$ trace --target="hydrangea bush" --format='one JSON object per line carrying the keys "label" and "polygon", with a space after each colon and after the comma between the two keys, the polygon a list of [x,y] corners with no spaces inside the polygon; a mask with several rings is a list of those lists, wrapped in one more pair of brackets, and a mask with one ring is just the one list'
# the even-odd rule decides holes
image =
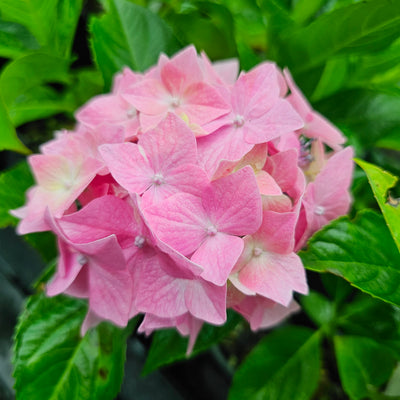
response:
{"label": "hydrangea bush", "polygon": [[400,0],[297,1],[293,0],[40,0],[20,1],[0,0],[0,152],[0,215],[0,240],[0,400],[127,400],[132,398],[262,400],[397,399],[400,395],[400,185],[400,113],[399,68]]}
{"label": "hydrangea bush", "polygon": [[304,267],[296,251],[302,248],[310,236],[330,221],[346,213],[350,204],[349,189],[353,167],[351,147],[343,148],[344,136],[322,116],[313,110],[292,79],[288,70],[282,72],[274,63],[265,62],[247,72],[238,73],[237,59],[212,64],[204,53],[199,56],[192,45],[170,58],[162,54],[156,65],[140,75],[127,68],[115,77],[112,92],[92,99],[76,112],[77,125],[74,131],[57,131],[55,139],[42,145],[41,153],[27,158],[37,184],[29,190],[27,204],[12,213],[22,219],[17,228],[20,234],[50,230],[57,236],[60,255],[55,275],[47,286],[47,295],[52,296],[62,293],[88,299],[89,309],[81,329],[81,335],[104,319],[124,328],[132,317],[140,313],[146,315],[138,330],[147,334],[160,328],[176,327],[181,334],[190,336],[189,353],[204,322],[216,325],[225,324],[227,307],[245,316],[253,330],[272,326],[299,308],[292,293],[308,294]]}

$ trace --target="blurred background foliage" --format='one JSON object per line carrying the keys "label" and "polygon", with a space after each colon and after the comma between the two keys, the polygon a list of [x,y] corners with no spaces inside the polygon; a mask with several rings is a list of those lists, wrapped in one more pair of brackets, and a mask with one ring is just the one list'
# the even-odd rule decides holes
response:
{"label": "blurred background foliage", "polygon": [[[213,60],[239,58],[241,69],[248,70],[264,60],[273,60],[282,68],[288,67],[312,105],[341,129],[361,160],[355,171],[352,192],[354,201],[350,216],[335,221],[313,238],[301,256],[308,270],[311,295],[300,299],[304,311],[273,332],[252,334],[245,323],[233,312],[224,328],[204,327],[196,346],[190,366],[192,378],[177,361],[185,359],[186,340],[170,329],[156,333],[151,340],[130,336],[121,399],[135,398],[192,399],[222,399],[229,395],[229,399],[400,399],[400,254],[400,211],[398,207],[400,192],[396,179],[400,174],[400,0],[218,0],[214,1],[176,0],[167,1],[145,0],[0,0],[0,152],[0,229],[0,302],[1,308],[0,321],[0,399],[13,398],[10,360],[11,333],[25,296],[33,293],[19,324],[14,353],[14,360],[17,397],[21,399],[113,399],[120,390],[126,347],[111,338],[127,338],[134,328],[134,322],[125,332],[104,323],[81,341],[77,332],[86,307],[82,302],[61,297],[54,303],[41,294],[39,284],[33,289],[31,283],[56,256],[54,238],[48,233],[32,234],[17,239],[12,230],[17,221],[7,212],[24,204],[26,189],[34,183],[24,157],[51,138],[56,130],[73,128],[75,111],[91,97],[109,91],[114,74],[126,66],[141,72],[156,63],[160,52],[170,55],[191,42]],[[42,340],[55,326],[46,310],[53,307],[64,317],[65,327],[62,341],[54,340],[43,349]],[[60,365],[59,371],[46,377],[47,388],[31,378],[43,372],[45,365],[34,358],[38,351]],[[140,360],[146,378],[140,378],[138,366],[131,360]],[[100,381],[94,377],[107,370],[109,378]],[[108,343],[112,356],[98,343]],[[205,358],[195,356],[208,349]],[[153,372],[162,366],[163,376]]]}

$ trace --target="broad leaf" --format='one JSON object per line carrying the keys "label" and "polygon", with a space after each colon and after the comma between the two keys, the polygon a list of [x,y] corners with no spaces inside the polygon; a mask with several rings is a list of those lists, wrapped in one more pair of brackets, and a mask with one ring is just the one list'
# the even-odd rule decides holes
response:
{"label": "broad leaf", "polygon": [[341,92],[322,101],[317,104],[318,111],[328,118],[345,131],[349,129],[352,141],[357,140],[361,152],[374,146],[377,141],[381,138],[392,133],[399,134],[400,118],[398,111],[400,108],[400,92],[385,93],[373,90],[347,90]]}
{"label": "broad leaf", "polygon": [[62,111],[72,111],[72,106],[55,89],[45,84],[50,83],[60,83],[64,84],[68,83],[69,77],[68,70],[70,62],[64,59],[42,53],[34,53],[15,60],[7,65],[3,70],[0,77],[0,90],[3,96],[4,101],[8,109],[10,117],[15,126],[29,121],[49,116]]}
{"label": "broad leaf", "polygon": [[393,188],[398,180],[398,178],[386,171],[374,165],[361,160],[356,160],[357,164],[364,170],[367,175],[370,184],[374,193],[376,199],[382,211],[383,215],[395,241],[400,252],[400,203],[398,199],[394,199],[390,197],[390,189]]}
{"label": "broad leaf", "polygon": [[225,6],[211,2],[201,1],[196,4],[196,9],[179,14],[173,14],[166,16],[166,20],[171,24],[177,37],[181,39],[182,42],[195,45],[197,49],[204,50],[211,59],[217,59],[235,57],[237,56],[236,44],[233,36],[234,28],[234,23],[231,12]]}
{"label": "broad leaf", "polygon": [[9,116],[8,111],[0,94],[0,151],[5,150],[11,150],[25,154],[28,154],[30,151],[18,138],[14,127],[11,121]]}
{"label": "broad leaf", "polygon": [[382,216],[370,210],[366,210],[359,213],[354,221],[350,221],[348,217],[341,217],[314,235],[308,244],[308,250],[299,253],[306,268],[321,272],[330,272],[341,276],[347,280],[354,286],[371,295],[399,306],[400,302],[400,254],[394,242]]}
{"label": "broad leaf", "polygon": [[15,58],[27,52],[38,49],[40,47],[34,36],[23,26],[19,24],[12,22],[4,21],[0,18],[0,56],[6,58]]}
{"label": "broad leaf", "polygon": [[397,130],[393,131],[387,135],[383,137],[376,142],[376,146],[387,149],[399,151],[400,153],[400,126]]}
{"label": "broad leaf", "polygon": [[95,400],[99,399],[110,400],[114,399],[119,390],[122,379],[126,348],[126,340],[130,328],[122,330],[104,322],[96,328],[89,331],[84,338],[80,337],[80,327],[86,312],[86,306],[84,301],[62,296],[47,298],[43,293],[34,296],[29,299],[26,309],[22,315],[16,332],[14,355],[14,374],[17,399],[43,400],[70,399]]}
{"label": "broad leaf", "polygon": [[25,199],[25,193],[28,188],[33,185],[34,181],[31,173],[29,167],[24,161],[11,169],[4,171],[0,174],[0,228],[3,228],[9,225],[15,225],[18,220],[9,213],[10,210],[23,206]]}
{"label": "broad leaf", "polygon": [[[143,374],[147,374],[157,369],[162,366],[169,364],[175,361],[187,358],[186,352],[188,344],[188,338],[184,338],[174,329],[161,330],[155,333],[152,340],[152,344],[143,369]],[[220,327],[205,324],[201,331],[191,354],[193,356],[207,349],[216,344],[232,331],[242,318],[239,315],[231,311],[228,311],[228,318],[226,323]]]}
{"label": "broad leaf", "polygon": [[397,341],[397,345],[393,347],[394,351],[399,355],[400,343],[400,327],[398,321],[399,313],[399,309],[392,305],[375,299],[368,295],[359,292],[352,300],[345,304],[338,310],[336,322],[341,331],[347,334],[367,337],[373,339],[382,344],[386,343],[389,347]]}
{"label": "broad leaf", "polygon": [[369,398],[369,394],[388,380],[395,366],[396,361],[392,355],[390,350],[379,344],[373,340],[368,338],[355,336],[336,336],[334,340],[336,357],[338,362],[338,367],[341,381],[344,389],[351,399],[354,400]]}
{"label": "broad leaf", "polygon": [[14,22],[24,26],[32,33],[43,48],[50,53],[65,57],[69,56],[76,27],[82,7],[82,0],[23,0],[19,1],[11,0],[0,0],[0,7],[4,20]]}
{"label": "broad leaf", "polygon": [[301,303],[302,307],[307,314],[314,323],[318,326],[329,325],[334,321],[336,312],[334,303],[321,294],[312,290],[307,296],[301,296]]}
{"label": "broad leaf", "polygon": [[306,400],[311,398],[318,385],[320,374],[320,341],[321,337],[320,333],[301,327],[288,326],[277,330],[265,337],[259,343],[251,352],[236,372],[229,395],[229,400],[253,400],[257,399],[270,400]]}
{"label": "broad leaf", "polygon": [[109,0],[109,10],[99,18],[95,17],[91,20],[90,26],[92,51],[96,62],[103,75],[106,87],[110,87],[113,75],[126,66],[136,70],[143,71],[156,63],[161,52],[173,54],[179,47],[171,31],[160,18],[148,10],[132,3],[128,0]]}
{"label": "broad leaf", "polygon": [[347,6],[321,16],[308,26],[289,33],[281,38],[285,44],[285,61],[296,73],[308,70],[323,63],[334,55],[347,52],[353,53],[357,52],[374,51],[387,47],[393,40],[398,38],[400,31],[400,0],[370,0]]}

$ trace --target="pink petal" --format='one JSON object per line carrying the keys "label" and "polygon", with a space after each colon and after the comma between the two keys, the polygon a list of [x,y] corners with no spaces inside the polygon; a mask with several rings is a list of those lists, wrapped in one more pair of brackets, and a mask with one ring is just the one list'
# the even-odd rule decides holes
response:
{"label": "pink petal", "polygon": [[190,313],[197,318],[216,325],[222,325],[226,320],[226,285],[221,287],[213,285],[207,282],[199,280],[194,280],[189,282],[185,294],[185,302]]}
{"label": "pink petal", "polygon": [[253,170],[250,166],[247,166],[232,174],[212,182],[209,188],[205,190],[202,199],[204,207],[218,231],[241,236],[253,233],[257,230],[261,223],[262,217],[262,206],[261,197]]}
{"label": "pink petal", "polygon": [[67,215],[58,221],[60,226],[71,241],[78,243],[84,243],[94,241],[116,233],[122,240],[134,235],[138,230],[138,226],[134,218],[132,207],[125,201],[113,196],[103,196],[92,201],[78,212]]}
{"label": "pink petal", "polygon": [[200,138],[198,138],[198,149],[200,162],[204,167],[209,176],[212,177],[217,170],[220,163],[222,160],[238,161],[253,148],[253,145],[244,141],[242,128],[237,128],[232,125],[230,126],[226,126],[211,134]]}
{"label": "pink petal", "polygon": [[143,210],[146,218],[156,236],[162,241],[184,255],[187,256],[193,253],[203,241],[207,234],[207,224],[208,218],[203,208],[201,199],[192,195],[183,193],[179,193],[166,199],[162,205],[155,205]]}
{"label": "pink petal", "polygon": [[153,130],[147,132],[140,137],[139,143],[143,148],[154,171],[163,173],[178,165],[187,164],[195,164],[197,161],[196,140],[194,134],[182,120],[170,112],[165,119]]}
{"label": "pink petal", "polygon": [[154,175],[154,171],[151,167],[148,162],[142,154],[138,145],[131,143],[120,143],[122,144],[104,145],[100,146],[99,150],[106,163],[112,175],[118,183],[128,191],[132,193],[142,194],[152,183],[151,179]]}
{"label": "pink petal", "polygon": [[197,124],[201,126],[229,112],[230,108],[224,99],[220,95],[216,89],[206,83],[201,82],[190,85],[185,91],[184,96],[184,101],[180,107],[181,111],[187,115],[192,123]]}
{"label": "pink petal", "polygon": [[261,295],[277,302],[285,306],[289,304],[292,299],[292,292],[295,291],[305,294],[309,291],[306,283],[304,268],[300,259],[295,253],[291,253],[283,255],[275,253],[263,252],[261,255],[253,257],[239,272],[239,279],[242,284],[251,290]]}
{"label": "pink petal", "polygon": [[243,240],[239,237],[228,235],[221,233],[217,233],[216,235],[207,237],[198,249],[194,253],[191,258],[191,260],[205,269],[201,275],[204,279],[213,283],[216,285],[221,286],[226,284],[228,277],[240,255],[243,248]]}
{"label": "pink petal", "polygon": [[254,144],[257,143],[263,143],[269,141],[285,134],[301,128],[304,126],[303,122],[301,118],[287,101],[283,99],[277,99],[268,111],[258,117],[253,119],[244,125],[244,137],[246,142]]}
{"label": "pink petal", "polygon": [[271,252],[283,254],[287,254],[293,251],[295,227],[297,222],[298,216],[296,212],[280,213],[263,209],[263,221],[260,228],[253,236],[254,241],[263,243],[263,248]]}

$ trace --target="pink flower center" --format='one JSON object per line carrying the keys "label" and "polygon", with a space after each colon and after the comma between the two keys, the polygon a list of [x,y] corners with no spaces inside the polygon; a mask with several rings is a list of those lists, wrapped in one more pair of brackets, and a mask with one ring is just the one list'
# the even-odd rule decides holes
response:
{"label": "pink flower center", "polygon": [[208,236],[215,236],[217,234],[217,230],[214,225],[213,227],[212,225],[207,228],[206,232]]}
{"label": "pink flower center", "polygon": [[237,127],[242,127],[244,125],[245,121],[243,116],[238,114],[234,117],[233,124]]}
{"label": "pink flower center", "polygon": [[139,235],[135,237],[134,244],[136,247],[141,248],[143,247],[146,241],[145,237],[144,237],[140,235]]}
{"label": "pink flower center", "polygon": [[314,213],[317,215],[323,215],[325,212],[325,208],[322,206],[316,206],[314,210]]}
{"label": "pink flower center", "polygon": [[175,97],[172,97],[170,101],[170,105],[172,108],[176,108],[180,106],[181,105],[181,101],[179,97],[173,96]]}
{"label": "pink flower center", "polygon": [[77,257],[77,262],[82,266],[88,263],[89,260],[88,259],[85,255],[81,254],[80,253]]}
{"label": "pink flower center", "polygon": [[261,248],[257,247],[256,246],[253,250],[253,254],[255,257],[259,257],[263,252],[263,250]]}
{"label": "pink flower center", "polygon": [[164,184],[165,182],[163,175],[159,173],[156,173],[153,177],[152,181],[153,183],[154,184],[158,186]]}
{"label": "pink flower center", "polygon": [[128,118],[130,119],[136,117],[137,114],[137,110],[133,107],[129,109],[126,112],[127,119]]}

